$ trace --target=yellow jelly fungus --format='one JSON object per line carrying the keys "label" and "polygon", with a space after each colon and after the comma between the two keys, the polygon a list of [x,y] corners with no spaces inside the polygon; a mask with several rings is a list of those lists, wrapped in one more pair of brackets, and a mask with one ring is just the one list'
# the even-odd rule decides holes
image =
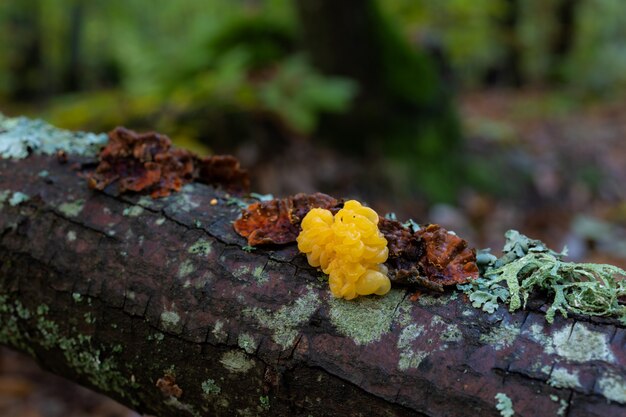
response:
{"label": "yellow jelly fungus", "polygon": [[334,217],[329,210],[315,208],[309,211],[301,223],[302,231],[297,238],[299,250],[306,254],[309,264],[315,267],[320,267],[329,277],[330,288],[334,296],[339,298],[352,299],[360,295],[385,295],[390,289],[390,281],[387,275],[387,268],[382,264],[387,260],[388,254],[387,241],[377,227],[379,218],[376,212],[354,200],[349,200]]}

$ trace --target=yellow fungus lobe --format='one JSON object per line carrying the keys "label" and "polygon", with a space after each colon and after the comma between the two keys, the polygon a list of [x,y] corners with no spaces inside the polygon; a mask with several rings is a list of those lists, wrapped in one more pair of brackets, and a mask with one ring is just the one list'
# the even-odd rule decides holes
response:
{"label": "yellow fungus lobe", "polygon": [[385,295],[390,289],[390,281],[387,275],[387,270],[383,263],[387,260],[388,254],[387,242],[378,228],[378,216],[376,212],[354,200],[350,200],[333,216],[329,210],[315,208],[309,211],[301,223],[302,230],[297,239],[299,250],[306,254],[309,264],[315,267],[320,267],[329,277],[330,288],[334,296],[339,298],[352,299],[360,295]]}

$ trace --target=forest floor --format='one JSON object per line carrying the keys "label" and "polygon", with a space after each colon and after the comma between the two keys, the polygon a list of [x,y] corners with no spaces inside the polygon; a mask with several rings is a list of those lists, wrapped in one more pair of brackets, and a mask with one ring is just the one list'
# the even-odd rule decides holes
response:
{"label": "forest floor", "polygon": [[[368,164],[301,141],[291,145],[277,158],[260,161],[249,156],[254,150],[240,149],[238,153],[244,166],[250,167],[258,190],[280,196],[297,192],[325,191],[337,195],[362,196],[378,211],[394,210],[401,219],[411,217],[422,223],[439,223],[456,232],[477,248],[492,247],[497,253],[504,243],[503,233],[510,228],[515,228],[533,238],[541,239],[558,251],[567,244],[572,259],[612,263],[626,268],[626,110],[626,99],[598,104],[581,103],[559,94],[532,91],[526,92],[493,91],[464,95],[460,101],[460,112],[467,135],[466,154],[474,160],[474,169],[497,166],[499,170],[486,170],[486,179],[496,185],[481,188],[466,187],[459,195],[457,205],[428,205],[410,198],[395,197],[391,199],[380,188],[372,190],[359,185],[368,175]],[[107,398],[40,370],[29,358],[6,349],[0,349],[0,415],[7,417],[133,417],[138,415]]]}

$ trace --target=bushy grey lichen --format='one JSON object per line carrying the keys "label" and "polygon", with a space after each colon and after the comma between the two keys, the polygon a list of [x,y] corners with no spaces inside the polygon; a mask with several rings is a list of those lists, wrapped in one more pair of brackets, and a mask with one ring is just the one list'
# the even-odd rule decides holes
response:
{"label": "bushy grey lichen", "polygon": [[31,153],[51,155],[63,150],[69,154],[88,156],[95,156],[102,146],[106,145],[109,137],[105,134],[98,134],[79,132],[73,132],[56,128],[40,120],[33,120],[23,117],[10,118],[0,114],[0,158],[26,158]]}

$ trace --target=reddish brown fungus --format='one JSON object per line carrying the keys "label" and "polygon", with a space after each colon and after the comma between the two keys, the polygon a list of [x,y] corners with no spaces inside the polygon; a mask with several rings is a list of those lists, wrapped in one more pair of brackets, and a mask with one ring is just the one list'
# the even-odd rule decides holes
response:
{"label": "reddish brown fungus", "polygon": [[[465,283],[478,277],[478,269],[476,264],[475,251],[469,247],[466,241],[438,225],[429,225],[415,232],[405,227],[400,222],[380,217],[378,227],[388,242],[389,256],[385,264],[389,270],[389,277],[394,284],[401,285],[417,286],[440,292],[447,286]],[[294,242],[300,231],[300,223],[307,212],[313,208],[324,208],[336,212],[343,203],[325,194],[318,193],[311,195],[300,194],[287,198],[255,203],[244,210],[241,217],[233,224],[237,232],[248,239],[248,244],[253,246],[265,244],[285,244]]]}
{"label": "reddish brown fungus", "polygon": [[295,242],[300,230],[300,223],[303,217],[311,208],[340,209],[341,202],[327,195],[320,193],[309,195],[301,193],[296,195],[282,199],[276,199],[254,203],[244,210],[241,216],[234,224],[235,231],[248,239],[248,244],[252,246],[264,244],[283,244]]}
{"label": "reddish brown fungus", "polygon": [[183,392],[181,388],[176,384],[176,379],[172,374],[167,374],[157,380],[155,385],[160,390],[163,395],[167,397],[171,397],[180,398]]}
{"label": "reddish brown fungus", "polygon": [[479,273],[476,261],[475,249],[469,248],[467,242],[458,236],[435,224],[432,224],[416,232],[417,236],[421,237],[425,250],[421,265],[426,276],[432,281],[444,285],[454,285],[468,282],[469,280],[478,278]]}
{"label": "reddish brown fungus", "polygon": [[166,196],[173,192],[179,191],[184,184],[194,181],[215,185],[220,185],[232,192],[246,191],[249,185],[247,173],[240,169],[238,161],[233,156],[214,156],[201,158],[189,151],[172,147],[171,141],[167,136],[152,132],[140,134],[124,128],[119,127],[109,133],[109,142],[99,155],[99,163],[95,171],[88,176],[88,183],[91,188],[102,190],[115,182],[120,193],[128,191],[136,192],[147,191],[155,198]]}

